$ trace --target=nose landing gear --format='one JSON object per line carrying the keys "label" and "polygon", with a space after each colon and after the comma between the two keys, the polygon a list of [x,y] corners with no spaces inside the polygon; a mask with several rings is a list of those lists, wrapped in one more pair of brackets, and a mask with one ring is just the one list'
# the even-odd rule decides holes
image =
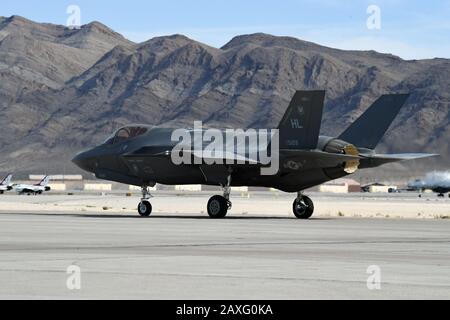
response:
{"label": "nose landing gear", "polygon": [[314,211],[314,206],[313,202],[309,197],[305,196],[300,192],[299,191],[298,195],[293,204],[293,212],[295,216],[299,219],[308,219],[313,215]]}
{"label": "nose landing gear", "polygon": [[148,186],[143,186],[142,189],[142,196],[141,201],[138,206],[138,212],[140,216],[144,217],[148,217],[151,215],[152,211],[152,206],[150,202],[148,201],[152,196],[148,190]]}

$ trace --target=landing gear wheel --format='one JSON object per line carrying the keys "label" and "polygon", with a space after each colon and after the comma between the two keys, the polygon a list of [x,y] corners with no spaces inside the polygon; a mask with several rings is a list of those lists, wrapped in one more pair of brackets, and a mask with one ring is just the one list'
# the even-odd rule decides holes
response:
{"label": "landing gear wheel", "polygon": [[152,205],[147,201],[142,201],[138,206],[138,212],[140,216],[144,217],[148,217],[151,215],[152,211]]}
{"label": "landing gear wheel", "polygon": [[229,202],[225,197],[219,196],[213,196],[209,201],[207,207],[208,214],[211,218],[216,219],[220,219],[225,217],[228,211],[230,206]]}
{"label": "landing gear wheel", "polygon": [[314,211],[314,205],[311,199],[305,196],[300,197],[302,198],[298,198],[294,201],[293,206],[293,212],[295,216],[299,219],[308,219],[313,215]]}

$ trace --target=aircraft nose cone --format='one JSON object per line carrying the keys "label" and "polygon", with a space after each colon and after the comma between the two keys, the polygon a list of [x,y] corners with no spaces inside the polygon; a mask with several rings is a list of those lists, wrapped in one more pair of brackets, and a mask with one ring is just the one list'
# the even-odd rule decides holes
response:
{"label": "aircraft nose cone", "polygon": [[76,155],[72,160],[72,162],[80,168],[86,171],[94,173],[95,164],[95,160],[96,159],[91,156],[89,151],[85,152],[82,152]]}

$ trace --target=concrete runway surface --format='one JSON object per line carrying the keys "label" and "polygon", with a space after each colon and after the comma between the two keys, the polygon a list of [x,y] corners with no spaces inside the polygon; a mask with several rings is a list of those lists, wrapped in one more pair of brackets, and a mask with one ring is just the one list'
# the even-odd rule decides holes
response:
{"label": "concrete runway surface", "polygon": [[[327,299],[450,299],[450,222],[446,220],[373,219],[331,218],[320,217],[307,221],[281,217],[232,217],[219,221],[200,216],[178,216],[161,213],[145,220],[134,215],[113,215],[65,212],[45,213],[0,213],[0,299],[92,299]],[[69,276],[66,272],[69,265],[75,265],[81,268],[81,289],[70,291],[65,284]],[[367,289],[368,266],[377,265],[381,272],[381,290]]]}

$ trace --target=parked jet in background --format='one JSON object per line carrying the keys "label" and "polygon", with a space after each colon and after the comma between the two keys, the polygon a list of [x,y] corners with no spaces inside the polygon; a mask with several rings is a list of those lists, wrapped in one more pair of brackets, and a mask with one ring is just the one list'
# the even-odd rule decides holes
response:
{"label": "parked jet in background", "polygon": [[25,194],[29,195],[34,194],[34,195],[41,194],[46,191],[50,191],[51,189],[48,185],[50,180],[49,176],[45,176],[38,184],[32,185],[23,184],[15,185],[13,189],[21,195]]}
{"label": "parked jet in background", "polygon": [[[148,189],[157,183],[169,185],[181,185],[198,184],[222,186],[224,194],[212,197],[208,202],[207,209],[210,218],[224,218],[231,207],[230,196],[230,187],[235,186],[265,187],[278,189],[287,192],[297,192],[297,197],[293,204],[293,212],[296,217],[302,219],[309,219],[315,210],[312,200],[303,194],[303,190],[349,175],[361,169],[378,167],[387,163],[431,157],[435,154],[377,154],[375,149],[404,104],[409,95],[399,94],[382,96],[357,120],[339,137],[319,136],[325,95],[325,91],[297,91],[279,126],[279,146],[276,151],[279,165],[274,175],[261,175],[261,168],[268,166],[258,158],[243,156],[238,152],[220,152],[209,158],[197,157],[196,136],[203,136],[204,130],[183,129],[186,136],[193,136],[192,143],[180,152],[201,162],[176,164],[171,157],[180,153],[177,149],[178,141],[173,141],[172,135],[177,129],[139,125],[133,125],[122,128],[101,145],[85,152],[80,153],[73,159],[74,163],[84,170],[94,173],[98,178],[142,187],[143,196],[137,210],[141,216],[149,216],[152,211]],[[258,145],[258,151],[267,151],[268,145]],[[213,158],[219,161],[214,164],[207,163]],[[238,163],[236,159],[245,159],[244,163]],[[239,135],[245,142],[245,133]]]}
{"label": "parked jet in background", "polygon": [[2,194],[6,191],[9,191],[13,189],[11,181],[12,179],[12,175],[10,174],[4,178],[0,184],[0,194]]}
{"label": "parked jet in background", "polygon": [[439,197],[444,197],[446,193],[450,193],[450,177],[450,172],[432,172],[427,174],[423,180],[419,179],[412,182],[408,184],[408,189],[413,190],[422,191],[427,190],[431,190],[436,193],[437,193]]}

